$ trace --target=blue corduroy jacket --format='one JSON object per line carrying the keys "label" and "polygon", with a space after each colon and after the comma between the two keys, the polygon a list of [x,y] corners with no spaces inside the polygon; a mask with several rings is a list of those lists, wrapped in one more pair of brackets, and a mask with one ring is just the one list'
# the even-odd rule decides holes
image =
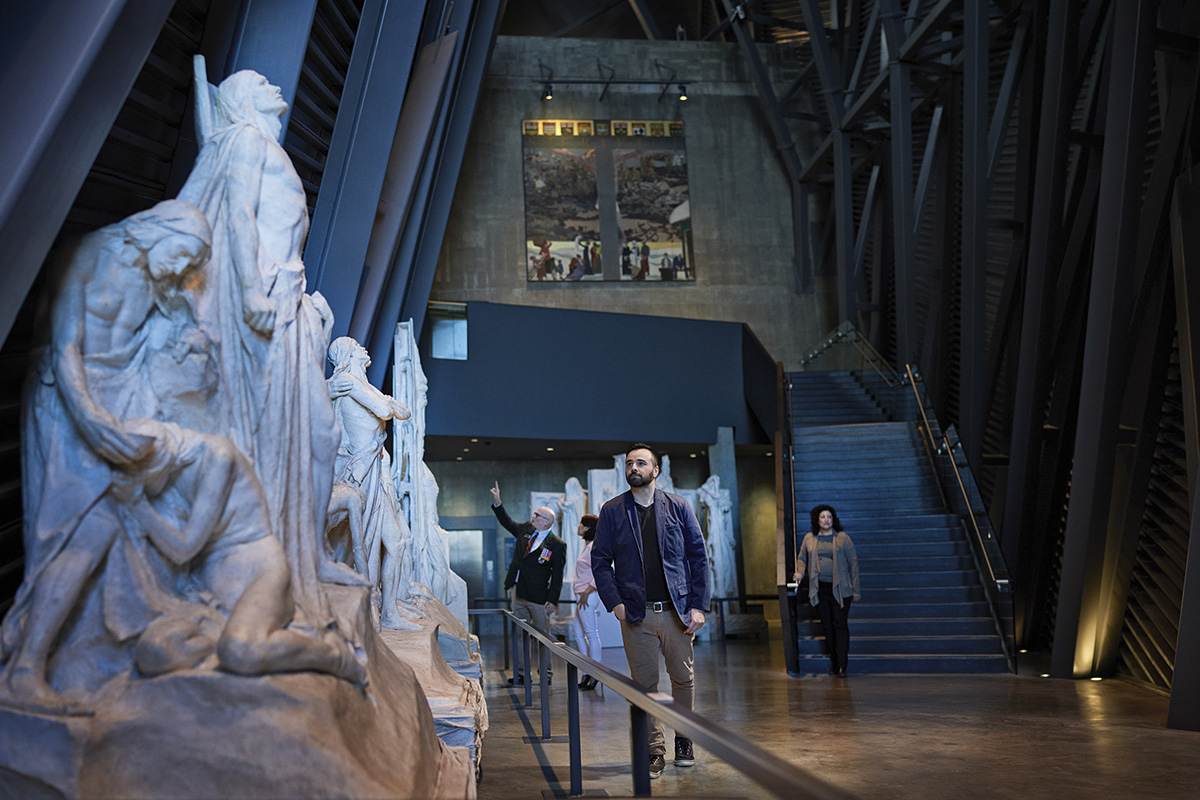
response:
{"label": "blue corduroy jacket", "polygon": [[[634,625],[645,619],[646,605],[642,545],[637,512],[631,490],[606,502],[600,512],[591,556],[593,573],[599,596],[609,612],[618,604],[625,603],[626,621]],[[686,625],[689,621],[691,608],[708,613],[711,600],[708,562],[704,540],[696,517],[687,501],[676,495],[656,489],[654,496],[655,516],[658,542],[667,584],[675,611]]]}

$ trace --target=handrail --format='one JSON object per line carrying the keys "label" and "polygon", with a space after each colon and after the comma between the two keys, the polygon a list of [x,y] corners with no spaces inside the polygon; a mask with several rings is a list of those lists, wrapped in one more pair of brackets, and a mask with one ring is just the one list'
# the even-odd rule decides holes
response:
{"label": "handrail", "polygon": [[649,759],[645,744],[648,727],[647,715],[652,715],[758,783],[776,796],[790,800],[850,800],[853,795],[784,760],[689,709],[675,706],[671,696],[663,693],[646,694],[628,677],[609,668],[561,642],[554,641],[508,611],[501,609],[486,609],[490,613],[501,613],[514,628],[514,652],[516,648],[515,633],[519,627],[524,648],[525,706],[532,706],[532,686],[529,653],[531,638],[540,642],[540,694],[542,698],[542,740],[550,739],[548,661],[550,653],[567,662],[568,716],[571,762],[571,797],[583,795],[579,724],[577,670],[584,669],[588,675],[616,693],[631,706],[631,755],[635,796],[650,796]]}
{"label": "handrail", "polygon": [[900,384],[896,371],[891,365],[863,336],[851,322],[843,321],[827,335],[826,339],[811,352],[800,360],[801,366],[805,366],[839,342],[849,340],[888,386],[893,388]]}
{"label": "handrail", "polygon": [[[944,453],[950,456],[949,461],[951,465],[966,508],[971,512],[965,516],[969,516],[980,554],[988,571],[989,577],[994,585],[1007,587],[1010,583],[1007,578],[998,577],[988,555],[982,532],[979,528],[971,499],[967,490],[957,463],[952,455],[953,448],[946,436],[942,434],[939,424],[939,434],[941,434],[941,447],[935,439],[925,409],[925,405],[917,387],[917,377],[914,373],[911,364],[906,364],[905,369],[919,409],[928,442],[936,448],[938,453]],[[946,499],[943,490],[943,499]]]}

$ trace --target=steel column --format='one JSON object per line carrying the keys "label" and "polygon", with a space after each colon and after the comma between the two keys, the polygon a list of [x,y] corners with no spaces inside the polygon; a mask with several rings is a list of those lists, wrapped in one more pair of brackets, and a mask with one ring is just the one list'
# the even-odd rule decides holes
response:
{"label": "steel column", "polygon": [[[1076,59],[1074,34],[1079,15],[1079,0],[1054,0],[1049,10],[1039,120],[1035,173],[1041,177],[1033,186],[1028,252],[1010,446],[1010,466],[1005,497],[1001,543],[1006,562],[1020,569],[1020,556],[1037,537],[1033,529],[1033,511],[1038,494],[1038,467],[1046,392],[1052,370],[1042,346],[1051,325],[1052,289],[1059,261],[1061,222],[1072,100],[1067,91],[1074,81]],[[1026,583],[1018,578],[1014,595],[1018,646],[1023,646],[1022,612],[1031,600]]]}
{"label": "steel column", "polygon": [[1200,169],[1194,168],[1177,181],[1171,216],[1177,325],[1183,381],[1183,398],[1188,455],[1188,483],[1191,499],[1191,524],[1167,723],[1168,727],[1200,731],[1200,634],[1200,491],[1197,486],[1198,472],[1195,459],[1200,433],[1197,429],[1200,398],[1200,265],[1200,231],[1193,221],[1200,206]]}
{"label": "steel column", "polygon": [[4,252],[4,292],[0,293],[0,342],[4,341],[81,187],[158,36],[174,3],[167,0],[111,0],[81,3],[70,0],[40,0],[36,3],[8,4],[0,17],[0,28],[25,31],[21,49],[8,55],[22,59],[22,66],[0,75],[0,103],[5,110],[0,123],[0,252]]}
{"label": "steel column", "polygon": [[1115,4],[1114,10],[1101,182],[1077,424],[1080,432],[1075,441],[1069,515],[1067,521],[1050,673],[1056,677],[1083,677],[1093,675],[1097,664],[1097,639],[1103,623],[1101,588],[1106,556],[1108,514],[1113,482],[1121,397],[1124,387],[1124,356],[1133,289],[1133,271],[1128,268],[1136,256],[1150,74],[1156,0]]}
{"label": "steel column", "polygon": [[977,473],[982,467],[983,439],[987,399],[983,394],[986,378],[983,373],[986,359],[987,213],[988,68],[989,64],[987,3],[969,2],[964,5],[964,43],[962,148],[963,152],[960,340],[959,433],[968,462]]}
{"label": "steel column", "polygon": [[380,0],[366,0],[361,17],[306,247],[304,257],[309,287],[321,292],[334,312],[333,337],[348,333],[385,175],[380,165],[387,163],[414,60],[418,34],[426,3],[407,4]]}
{"label": "steel column", "polygon": [[[888,0],[887,17],[884,27],[887,35],[889,62],[889,102],[891,126],[890,145],[891,164],[892,240],[895,298],[894,314],[896,322],[896,360],[899,365],[914,363],[916,354],[914,283],[916,211],[914,205],[912,111],[912,90],[911,67],[900,60],[899,53],[904,42],[898,0]],[[936,131],[931,129],[930,136],[936,138]]]}

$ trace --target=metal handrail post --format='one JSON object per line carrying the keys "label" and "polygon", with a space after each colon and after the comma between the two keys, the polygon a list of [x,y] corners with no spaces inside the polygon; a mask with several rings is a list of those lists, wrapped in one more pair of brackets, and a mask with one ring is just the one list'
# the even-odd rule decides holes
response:
{"label": "metal handrail post", "polygon": [[549,695],[550,691],[549,660],[548,648],[543,644],[539,642],[539,675],[541,710],[542,734],[543,741],[551,739],[550,724],[550,708]]}
{"label": "metal handrail post", "polygon": [[[519,671],[519,666],[520,662],[518,650],[519,644],[517,626],[515,622],[511,620],[507,620],[503,627],[505,633],[506,661],[511,655],[511,665],[506,663],[506,668],[511,669],[511,677],[515,678]],[[512,632],[510,638],[509,633],[510,627]]]}
{"label": "metal handrail post", "polygon": [[525,694],[525,708],[532,705],[531,645],[531,638],[529,632],[523,629],[522,631],[523,647],[523,663],[524,667],[523,674],[523,683]]}
{"label": "metal handrail post", "polygon": [[579,698],[578,675],[578,668],[573,664],[567,661],[568,717],[568,731],[570,762],[570,796],[579,796],[583,794],[582,785]]}
{"label": "metal handrail post", "polygon": [[649,771],[648,734],[648,715],[646,711],[634,705],[630,705],[631,757],[634,795],[641,797],[651,796]]}
{"label": "metal handrail post", "polygon": [[510,625],[506,624],[502,624],[503,644],[503,648],[505,660],[504,669],[507,671],[511,669],[512,663],[509,659],[514,655],[510,646]]}

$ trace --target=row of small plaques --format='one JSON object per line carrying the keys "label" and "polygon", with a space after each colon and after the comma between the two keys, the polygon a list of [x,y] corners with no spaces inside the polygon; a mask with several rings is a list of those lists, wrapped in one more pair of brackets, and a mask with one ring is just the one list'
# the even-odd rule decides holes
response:
{"label": "row of small plaques", "polygon": [[523,120],[523,134],[531,136],[619,136],[684,137],[684,123],[679,120],[634,121],[630,120]]}

